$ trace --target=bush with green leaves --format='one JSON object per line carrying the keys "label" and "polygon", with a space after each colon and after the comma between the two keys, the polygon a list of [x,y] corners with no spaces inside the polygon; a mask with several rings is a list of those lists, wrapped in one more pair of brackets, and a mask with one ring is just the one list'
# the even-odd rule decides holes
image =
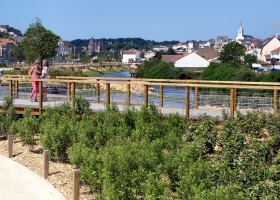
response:
{"label": "bush with green leaves", "polygon": [[12,124],[13,122],[17,120],[18,117],[13,106],[13,102],[12,98],[8,97],[5,97],[3,104],[3,107],[2,105],[4,112],[2,113],[0,113],[0,136],[5,136],[5,138],[8,134],[9,128]]}
{"label": "bush with green leaves", "polygon": [[31,108],[26,108],[24,113],[23,118],[21,118],[18,120],[13,122],[9,129],[9,133],[14,134],[20,138],[24,145],[25,144],[29,145],[32,147],[35,143],[36,145],[35,135],[39,133],[39,122],[37,118],[31,114]]}
{"label": "bush with green leaves", "polygon": [[131,106],[127,106],[121,113],[115,105],[107,105],[106,110],[93,114],[86,111],[81,115],[77,115],[76,111],[68,103],[45,109],[44,113],[36,120],[27,113],[10,127],[10,132],[18,134],[29,142],[29,136],[36,132],[34,128],[35,122],[40,124],[40,139],[44,148],[49,150],[52,158],[61,161],[69,161],[76,167],[80,168],[82,181],[92,189],[97,199],[216,199],[280,199],[280,192],[280,114],[263,113],[255,111],[244,115],[238,112],[234,118],[224,114],[222,119],[213,118],[208,116],[202,116],[195,121],[189,121],[184,117],[177,114],[164,115],[153,105],[137,110]]}
{"label": "bush with green leaves", "polygon": [[71,111],[70,105],[66,104],[62,104],[52,108],[48,108],[41,117],[40,122],[40,139],[44,149],[49,150],[50,156],[53,159],[59,160],[64,162],[68,160],[68,156],[67,152],[68,148],[72,146],[76,140],[76,136],[79,132],[75,128],[77,121],[75,113]]}
{"label": "bush with green leaves", "polygon": [[89,113],[90,111],[90,104],[85,98],[78,96],[74,96],[75,110],[76,112],[80,114]]}

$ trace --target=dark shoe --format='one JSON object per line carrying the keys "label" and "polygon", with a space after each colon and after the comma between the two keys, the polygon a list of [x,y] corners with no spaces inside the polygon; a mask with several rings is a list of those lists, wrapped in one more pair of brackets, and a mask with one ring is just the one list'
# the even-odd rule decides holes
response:
{"label": "dark shoe", "polygon": [[36,99],[34,99],[34,102],[38,102],[38,100]]}

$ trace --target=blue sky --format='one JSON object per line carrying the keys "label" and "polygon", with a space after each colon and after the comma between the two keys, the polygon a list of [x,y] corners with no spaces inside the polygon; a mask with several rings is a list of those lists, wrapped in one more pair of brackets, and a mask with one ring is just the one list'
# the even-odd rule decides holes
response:
{"label": "blue sky", "polygon": [[160,41],[169,40],[176,40],[183,42],[190,40],[206,40],[220,36],[236,37],[240,22],[242,19],[245,34],[253,36],[262,39],[280,32],[280,26],[271,26],[271,24],[280,23],[279,0],[195,0],[191,1],[187,0],[143,0],[139,1],[131,0],[24,0],[15,0],[11,1],[1,1],[0,25],[9,25],[20,30],[24,33],[37,16],[45,28],[49,29],[66,40],[97,38],[116,38],[139,37],[148,40]]}

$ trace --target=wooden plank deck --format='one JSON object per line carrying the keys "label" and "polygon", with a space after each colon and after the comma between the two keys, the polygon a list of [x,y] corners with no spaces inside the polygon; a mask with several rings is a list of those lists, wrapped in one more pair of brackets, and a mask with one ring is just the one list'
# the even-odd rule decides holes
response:
{"label": "wooden plank deck", "polygon": [[[39,103],[37,102],[30,102],[30,100],[25,98],[16,98],[18,99],[14,99],[14,105],[15,109],[18,114],[23,114],[25,108],[32,108],[33,110],[32,114],[35,115],[39,115]],[[204,114],[214,117],[221,117],[222,115],[223,109],[221,108],[212,108],[207,109],[203,108],[205,109],[190,109],[190,118],[196,118]],[[161,114],[167,115],[173,113],[173,114],[177,113],[182,116],[185,116],[185,107],[158,107],[158,109],[163,113]],[[105,102],[95,103],[97,102],[90,102],[90,109],[94,112],[103,111],[106,109]],[[57,105],[61,104],[67,101],[57,100],[52,100],[47,102],[43,102],[43,110],[47,107],[53,107]],[[122,104],[116,104],[120,112],[123,112],[126,107],[126,105]],[[131,105],[137,110],[141,109],[141,105]],[[1,108],[3,104],[3,99],[1,99],[0,102],[0,106]],[[229,112],[228,108],[224,111]],[[2,107],[0,111],[3,111]]]}

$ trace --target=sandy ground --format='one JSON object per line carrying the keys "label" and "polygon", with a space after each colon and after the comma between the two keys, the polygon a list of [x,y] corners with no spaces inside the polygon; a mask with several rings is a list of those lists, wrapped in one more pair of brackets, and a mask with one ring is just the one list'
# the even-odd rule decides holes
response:
{"label": "sandy ground", "polygon": [[[43,151],[40,145],[35,145],[32,151],[27,145],[23,146],[22,142],[15,138],[14,143],[13,159],[12,159],[19,163],[20,163],[33,171],[39,175],[43,177]],[[62,163],[50,161],[49,164],[50,164],[49,169],[50,176],[48,177],[48,181],[64,195],[69,200],[73,199],[73,192],[72,194],[73,186],[72,180],[73,178],[73,167],[69,164]],[[94,195],[87,186],[81,184],[80,191],[80,200],[95,200]],[[7,156],[8,152],[7,146],[8,142],[2,138],[0,138],[0,154]]]}

